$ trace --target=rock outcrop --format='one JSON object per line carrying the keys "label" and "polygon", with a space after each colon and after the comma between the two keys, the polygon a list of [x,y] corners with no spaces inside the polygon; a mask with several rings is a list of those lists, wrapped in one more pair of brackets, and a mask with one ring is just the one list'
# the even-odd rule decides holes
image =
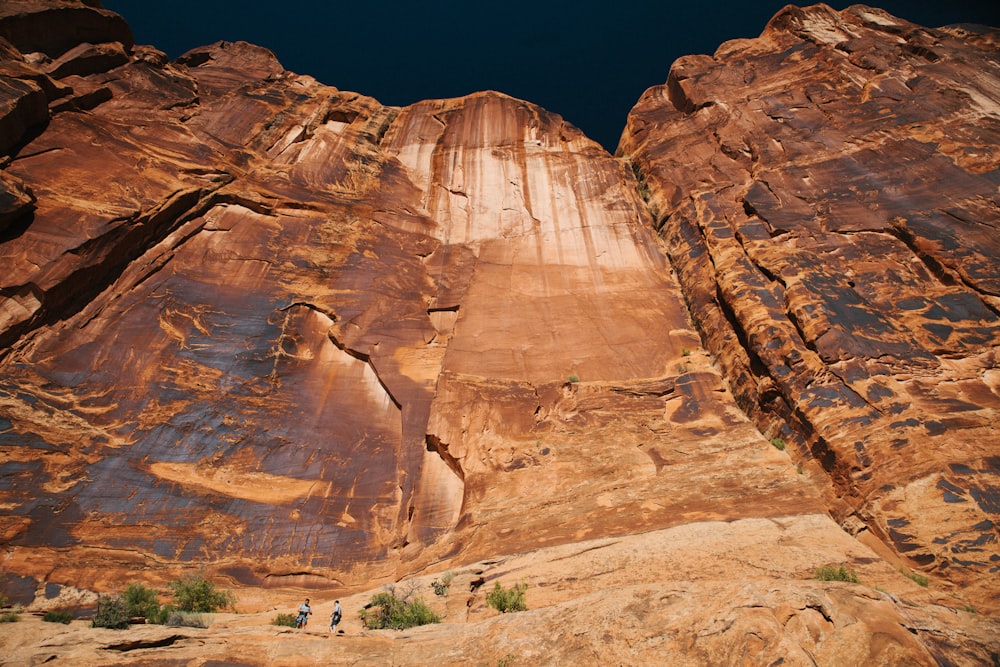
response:
{"label": "rock outcrop", "polygon": [[861,5],[839,12],[819,6],[803,10],[790,6],[775,16],[759,39],[726,43],[714,55],[683,58],[673,65],[666,85],[647,91],[633,111],[619,150],[637,168],[699,331],[729,380],[737,400],[764,433],[788,441],[797,460],[816,462],[831,480],[828,503],[833,515],[854,530],[866,529],[917,567],[996,600],[995,576],[1000,569],[997,519],[1000,465],[1000,372],[997,367],[1000,338],[1000,151],[1000,57],[995,30],[971,26],[929,30]]}
{"label": "rock outcrop", "polygon": [[[888,663],[985,662],[1000,652],[996,622],[998,422],[997,147],[1000,107],[996,31],[923,30],[870,8],[783,10],[761,36],[675,63],[667,83],[641,97],[614,158],[554,113],[492,91],[398,108],[285,71],[270,51],[223,41],[170,61],[153,47],[135,46],[123,20],[93,3],[24,0],[0,8],[0,300],[0,520],[7,594],[40,610],[139,580],[155,587],[194,567],[239,589],[245,611],[264,610],[305,590],[359,607],[378,585],[456,571],[469,594],[433,601],[447,621],[404,642],[376,634],[351,640],[344,661],[391,654],[398,664],[519,658],[559,665],[595,655],[632,664],[674,657],[677,664],[800,662]],[[184,655],[173,630],[147,629],[148,644],[55,650],[41,629],[7,645],[25,663],[47,656],[111,665],[110,652],[142,650],[149,660]],[[270,646],[272,634],[237,629],[271,619],[227,620],[234,633],[199,638],[202,658],[291,664],[303,651]],[[532,612],[492,617],[482,597],[494,580],[529,582]],[[815,568],[831,565],[856,569],[864,585],[813,581]],[[933,578],[926,591],[898,572],[902,566]]]}

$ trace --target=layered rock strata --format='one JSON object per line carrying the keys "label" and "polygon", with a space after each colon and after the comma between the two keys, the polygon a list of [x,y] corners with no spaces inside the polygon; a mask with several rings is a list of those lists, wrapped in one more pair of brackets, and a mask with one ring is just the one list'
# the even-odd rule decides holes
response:
{"label": "layered rock strata", "polygon": [[[394,577],[441,557],[467,559],[591,537],[639,531],[692,520],[824,511],[817,495],[736,409],[688,323],[683,301],[645,220],[647,214],[628,169],[556,115],[494,92],[397,109],[284,72],[270,54],[252,45],[221,43],[166,64],[147,48],[126,64],[94,77],[62,76],[61,84],[109,90],[109,98],[89,110],[53,111],[46,127],[15,154],[5,173],[31,189],[33,211],[3,245],[8,338],[3,393],[12,513],[4,531],[22,567],[57,581],[101,589],[121,575],[103,564],[112,550],[123,567],[167,573],[186,563],[203,562],[247,585],[327,583],[352,586]],[[736,456],[742,467],[726,470],[723,460]]]}
{"label": "layered rock strata", "polygon": [[929,30],[861,5],[838,12],[821,5],[805,9],[790,7],[776,15],[759,39],[727,42],[712,56],[692,56],[676,61],[665,84],[647,91],[631,113],[619,150],[635,167],[699,331],[729,380],[736,399],[765,434],[788,441],[797,461],[810,462],[830,477],[830,510],[851,531],[868,530],[914,566],[995,599],[995,577],[1000,568],[997,519],[1000,464],[1000,371],[996,368],[1000,341],[1000,196],[1000,65],[996,31],[979,25]]}
{"label": "layered rock strata", "polygon": [[[557,663],[596,651],[628,663],[663,654],[692,663],[833,655],[850,646],[853,663],[978,659],[1000,650],[991,620],[944,608],[994,611],[996,419],[995,211],[996,175],[990,137],[972,129],[996,118],[991,34],[923,30],[873,10],[787,9],[755,40],[724,45],[715,56],[682,60],[634,109],[616,159],[550,111],[492,91],[398,108],[285,71],[270,52],[250,44],[219,42],[171,61],[151,47],[136,47],[120,19],[93,4],[67,1],[9,3],[0,12],[0,135],[6,155],[0,180],[0,500],[6,590],[40,609],[77,591],[114,591],[132,579],[156,586],[195,567],[239,589],[242,605],[269,609],[274,596],[330,593],[359,606],[377,585],[456,568],[470,587],[468,598],[435,601],[450,623],[473,623],[527,659]],[[594,606],[630,619],[625,634],[561,635],[550,651],[525,649],[568,611],[583,619]],[[482,585],[516,577],[531,583],[534,624],[489,620]],[[446,628],[393,654],[399,664],[417,664],[453,645],[456,665],[494,650]],[[877,141],[944,174],[951,188],[921,187],[874,150]],[[807,79],[827,94],[814,116],[786,83],[807,64],[831,68]],[[848,565],[873,588],[809,581],[816,567]],[[924,109],[885,101],[905,87],[942,91]],[[935,576],[927,592],[897,572],[901,564]],[[31,27],[53,21],[81,26],[73,38]],[[854,60],[884,67],[866,88]],[[363,660],[387,648],[381,640],[351,646]],[[943,88],[964,71],[974,80],[964,95]],[[252,638],[248,662],[269,655]]]}

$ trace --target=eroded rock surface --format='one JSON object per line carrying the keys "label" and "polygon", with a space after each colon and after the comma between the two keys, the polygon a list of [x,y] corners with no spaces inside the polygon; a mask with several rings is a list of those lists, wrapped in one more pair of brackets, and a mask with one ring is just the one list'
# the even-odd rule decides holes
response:
{"label": "eroded rock surface", "polygon": [[913,565],[996,601],[995,577],[1000,568],[997,521],[1000,438],[1000,387],[996,368],[1000,338],[1000,214],[1000,55],[997,30],[972,26],[929,30],[861,5],[839,12],[820,5],[806,9],[787,8],[774,17],[760,39],[728,42],[713,55],[683,58],[673,65],[667,84],[647,91],[631,114],[619,151],[632,157],[700,333],[730,379],[736,398],[765,434],[788,440],[797,460],[817,462],[831,479],[830,506],[838,519],[856,518]]}
{"label": "eroded rock surface", "polygon": [[[785,10],[760,37],[677,63],[666,86],[642,97],[616,159],[553,113],[493,91],[397,108],[285,71],[270,52],[250,44],[219,42],[170,61],[153,47],[136,47],[117,17],[85,2],[24,2],[4,6],[0,21],[0,139],[8,156],[0,176],[0,494],[7,591],[39,610],[138,580],[154,586],[196,567],[237,588],[245,610],[271,609],[275,600],[348,598],[356,610],[382,582],[423,581],[451,567],[467,576],[472,596],[436,601],[448,624],[402,644],[377,633],[346,649],[351,658],[422,664],[451,646],[453,665],[486,655],[568,663],[596,653],[629,664],[668,654],[695,664],[847,655],[846,664],[975,659],[1000,651],[995,638],[996,494],[997,341],[995,136],[995,35],[922,30],[872,10]],[[52,654],[84,664],[181,655],[190,639],[149,630],[149,643]],[[523,620],[492,619],[478,587],[494,580],[530,582],[534,612]],[[237,631],[248,649],[236,656],[226,635],[210,655],[254,664],[292,662],[304,654],[252,629]],[[28,45],[29,27],[56,19],[82,25],[74,40]],[[808,106],[786,83],[799,74],[828,92],[811,125],[795,116]],[[807,66],[847,67],[852,59],[882,67],[876,80],[805,73]],[[812,571],[828,564],[857,569],[867,585],[811,582]],[[596,607],[628,628],[565,629],[566,615],[586,626]],[[921,112],[890,79],[940,92]],[[916,172],[892,166],[871,137],[916,160]],[[897,571],[902,564],[934,575],[926,592]],[[966,76],[970,93],[947,92],[940,76]],[[48,656],[19,640],[24,663]],[[758,78],[735,87],[735,62]],[[951,186],[926,183],[934,168]]]}
{"label": "eroded rock surface", "polygon": [[[445,595],[430,593],[435,574],[408,578],[395,589],[425,592],[428,605],[442,617],[442,623],[402,631],[363,629],[356,614],[370,598],[370,593],[339,597],[344,611],[341,635],[331,636],[324,623],[333,606],[332,599],[314,606],[314,617],[304,632],[269,625],[277,613],[298,605],[292,598],[262,613],[206,615],[207,629],[137,625],[127,632],[91,629],[81,620],[67,627],[30,618],[0,628],[0,641],[7,650],[8,664],[23,665],[51,661],[106,665],[166,661],[219,661],[250,665],[375,664],[425,665],[512,664],[571,665],[597,657],[620,664],[718,665],[723,664],[862,665],[989,664],[1000,645],[996,624],[977,615],[940,606],[941,597],[901,578],[894,568],[820,514],[776,519],[747,519],[724,522],[693,522],[667,529],[541,548],[519,555],[498,557],[457,567]],[[485,605],[485,593],[497,582],[527,584],[528,611],[503,615]],[[839,559],[847,556],[867,585],[812,581],[803,576],[818,559]],[[897,595],[875,588],[896,588]]]}

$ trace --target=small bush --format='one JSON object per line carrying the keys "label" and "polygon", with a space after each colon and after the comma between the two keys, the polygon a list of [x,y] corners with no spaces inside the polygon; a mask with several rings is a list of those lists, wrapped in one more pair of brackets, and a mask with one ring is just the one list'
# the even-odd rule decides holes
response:
{"label": "small bush", "polygon": [[432,581],[431,586],[437,596],[446,596],[448,592],[451,583],[454,577],[454,573],[450,570],[442,575],[441,580],[436,579]]}
{"label": "small bush", "polygon": [[272,625],[295,628],[295,623],[296,615],[289,613],[279,613],[272,621]]}
{"label": "small bush", "polygon": [[98,628],[123,629],[129,627],[129,618],[125,602],[121,597],[117,596],[102,595],[98,599],[97,606],[97,610],[92,620],[91,627]]}
{"label": "small bush", "polygon": [[[20,619],[17,610],[8,610],[0,612],[0,623],[5,623],[16,622]],[[5,607],[8,602],[8,597],[4,594],[0,593],[0,607]]]}
{"label": "small bush", "polygon": [[152,624],[165,625],[170,616],[176,609],[171,605],[167,604],[159,607],[155,614],[147,618],[147,622]]}
{"label": "small bush", "polygon": [[502,613],[515,612],[526,610],[525,592],[527,588],[527,583],[518,584],[507,590],[497,581],[492,591],[487,594],[486,598],[487,604]]}
{"label": "small bush", "polygon": [[440,622],[440,617],[436,614],[420,599],[415,599],[411,601],[397,597],[393,591],[375,594],[368,605],[361,612],[361,621],[367,629],[391,629],[400,630],[412,627]]}
{"label": "small bush", "polygon": [[123,594],[122,598],[126,605],[126,610],[129,617],[141,617],[146,618],[147,622],[154,623],[159,620],[161,607],[158,601],[156,592],[138,583],[133,583],[128,586]]}
{"label": "small bush", "polygon": [[579,376],[575,374],[572,374],[567,377],[567,382],[570,383],[578,383],[581,381],[580,380]]}
{"label": "small bush", "polygon": [[207,580],[202,574],[186,575],[180,579],[169,582],[174,598],[174,605],[179,611],[203,613],[213,613],[221,609],[235,608],[235,596],[230,592],[217,590],[214,583]]}
{"label": "small bush", "polygon": [[441,620],[439,616],[432,611],[421,599],[416,599],[407,603],[404,611],[403,626],[405,628],[437,623]]}
{"label": "small bush", "polygon": [[775,437],[770,439],[770,444],[779,450],[783,451],[786,447],[786,443],[781,437]]}
{"label": "small bush", "polygon": [[919,585],[923,587],[928,587],[929,583],[929,579],[925,576],[913,572],[909,572],[902,568],[900,568],[900,572],[913,581]]}
{"label": "small bush", "polygon": [[44,613],[42,621],[47,622],[69,624],[73,619],[73,614],[69,612],[57,611],[51,610]]}
{"label": "small bush", "polygon": [[402,617],[405,603],[390,592],[384,592],[373,595],[368,605],[360,613],[362,622],[367,629],[374,629],[395,628],[395,621]]}
{"label": "small bush", "polygon": [[851,583],[859,583],[858,577],[854,572],[843,567],[836,568],[829,566],[824,566],[816,570],[813,578],[823,581],[839,581]]}
{"label": "small bush", "polygon": [[683,347],[681,353],[682,351],[682,356],[687,357],[691,355],[691,350],[685,347]]}

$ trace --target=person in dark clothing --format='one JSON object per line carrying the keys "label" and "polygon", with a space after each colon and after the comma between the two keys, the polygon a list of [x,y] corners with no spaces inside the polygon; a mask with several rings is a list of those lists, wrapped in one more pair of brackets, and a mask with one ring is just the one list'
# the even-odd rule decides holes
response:
{"label": "person in dark clothing", "polygon": [[337,600],[333,611],[331,615],[330,624],[330,632],[338,632],[337,627],[341,620],[342,616],[342,609],[340,605],[339,600]]}

